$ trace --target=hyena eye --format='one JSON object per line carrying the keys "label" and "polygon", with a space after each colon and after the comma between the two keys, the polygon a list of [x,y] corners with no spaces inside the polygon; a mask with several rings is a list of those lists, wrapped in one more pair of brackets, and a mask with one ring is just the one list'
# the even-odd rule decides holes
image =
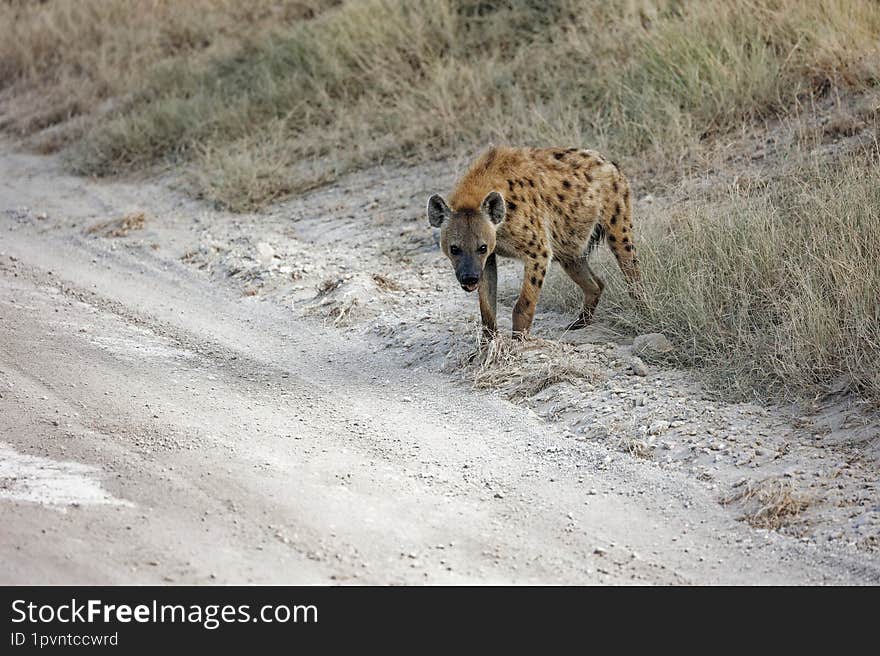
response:
{"label": "hyena eye", "polygon": [[485,245],[481,245],[478,249],[478,253],[481,254],[485,254],[487,251],[487,245],[483,244]]}
{"label": "hyena eye", "polygon": [[458,246],[453,245],[451,246],[450,247],[450,253],[453,255],[458,255],[462,252]]}

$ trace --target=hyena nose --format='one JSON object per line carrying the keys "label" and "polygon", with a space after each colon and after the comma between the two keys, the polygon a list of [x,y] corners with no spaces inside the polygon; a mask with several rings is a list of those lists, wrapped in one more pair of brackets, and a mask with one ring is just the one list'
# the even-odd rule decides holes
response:
{"label": "hyena nose", "polygon": [[463,276],[460,281],[462,285],[470,287],[477,285],[479,282],[479,276],[469,275],[467,276]]}

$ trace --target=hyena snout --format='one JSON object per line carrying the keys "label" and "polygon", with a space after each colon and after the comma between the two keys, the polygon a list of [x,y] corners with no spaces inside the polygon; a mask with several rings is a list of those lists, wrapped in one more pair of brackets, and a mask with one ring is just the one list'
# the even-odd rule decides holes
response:
{"label": "hyena snout", "polygon": [[468,292],[472,292],[478,288],[482,271],[479,262],[475,261],[461,260],[455,270],[457,279],[463,289]]}

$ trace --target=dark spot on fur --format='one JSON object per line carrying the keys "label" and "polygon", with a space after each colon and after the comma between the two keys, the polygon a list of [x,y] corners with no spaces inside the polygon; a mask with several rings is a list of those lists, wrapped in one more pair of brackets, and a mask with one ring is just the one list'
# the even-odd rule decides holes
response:
{"label": "dark spot on fur", "polygon": [[562,194],[557,194],[557,197],[560,203],[566,202],[565,201],[565,196]]}
{"label": "dark spot on fur", "polygon": [[625,247],[624,247],[627,252],[629,252],[633,250],[633,246],[630,244],[626,244]]}
{"label": "dark spot on fur", "polygon": [[617,223],[617,219],[618,217],[616,213],[611,217],[610,222],[613,225]]}
{"label": "dark spot on fur", "polygon": [[628,243],[629,239],[627,237],[623,237],[622,241],[624,244]]}
{"label": "dark spot on fur", "polygon": [[568,180],[563,180],[562,183],[563,187],[567,189],[570,189],[571,187],[571,182]]}
{"label": "dark spot on fur", "polygon": [[615,180],[612,185],[613,191],[614,193],[618,193],[618,184],[616,180]]}
{"label": "dark spot on fur", "polygon": [[514,181],[512,180],[507,180],[508,186],[510,191],[512,192],[514,188]]}
{"label": "dark spot on fur", "polygon": [[616,237],[613,235],[609,234],[608,236],[607,234],[607,240],[612,243],[615,242],[616,242]]}
{"label": "dark spot on fur", "polygon": [[616,162],[612,160],[611,163],[616,169],[620,170],[620,168]]}
{"label": "dark spot on fur", "polygon": [[530,187],[533,188],[535,187],[535,184],[533,180],[531,179],[527,179],[527,182]]}
{"label": "dark spot on fur", "polygon": [[533,286],[537,284],[537,280],[536,276],[531,276],[530,280]]}
{"label": "dark spot on fur", "polygon": [[560,151],[561,152],[558,152],[554,153],[554,157],[556,160],[560,160],[564,157],[565,153]]}
{"label": "dark spot on fur", "polygon": [[593,178],[589,172],[584,172],[584,177],[588,183],[592,183],[593,182]]}
{"label": "dark spot on fur", "polygon": [[510,211],[515,211],[518,207],[516,203],[512,202],[508,202],[507,205],[507,209]]}
{"label": "dark spot on fur", "polygon": [[526,254],[532,259],[537,259],[537,253],[530,251]]}
{"label": "dark spot on fur", "polygon": [[542,256],[542,257],[546,258],[548,256],[548,252],[545,250],[543,250],[541,254]]}

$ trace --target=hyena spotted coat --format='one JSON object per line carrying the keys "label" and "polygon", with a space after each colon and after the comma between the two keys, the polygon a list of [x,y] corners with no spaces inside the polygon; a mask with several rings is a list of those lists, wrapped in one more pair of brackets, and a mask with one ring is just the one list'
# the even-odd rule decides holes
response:
{"label": "hyena spotted coat", "polygon": [[522,289],[513,311],[513,335],[524,335],[530,328],[550,261],[554,259],[583,290],[584,300],[579,316],[567,328],[574,329],[589,325],[604,286],[588,265],[588,255],[601,240],[606,240],[635,297],[640,275],[632,233],[631,193],[628,181],[616,165],[594,151],[574,148],[564,149],[510,148],[491,148],[475,161],[457,184],[447,204],[439,194],[429,198],[427,211],[430,224],[441,229],[441,248],[451,261],[461,287],[469,292],[479,289],[479,302],[484,332],[494,334],[497,330],[496,316],[497,256],[517,258],[524,263]]}

